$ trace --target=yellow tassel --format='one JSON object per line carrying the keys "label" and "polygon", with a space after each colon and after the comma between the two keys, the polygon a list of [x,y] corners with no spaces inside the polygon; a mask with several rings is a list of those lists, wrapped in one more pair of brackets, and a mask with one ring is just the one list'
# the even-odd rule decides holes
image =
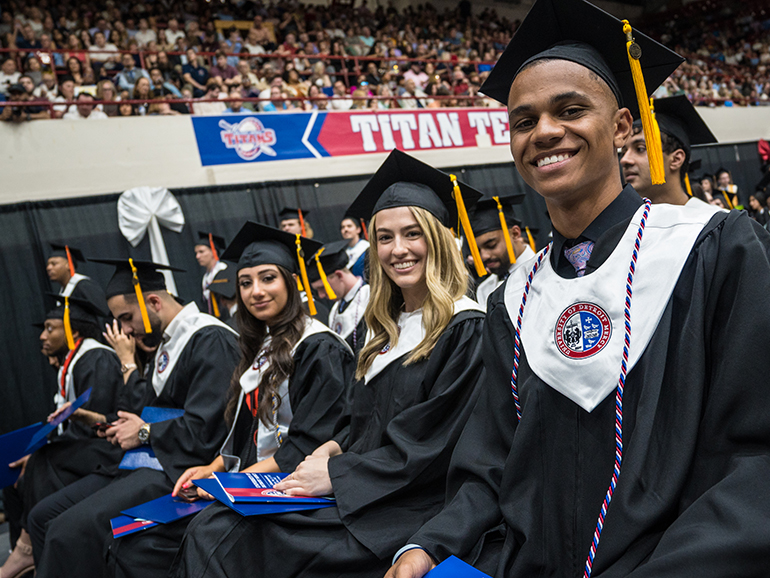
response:
{"label": "yellow tassel", "polygon": [[219,318],[220,316],[219,308],[214,294],[210,292],[210,296],[212,304],[212,309],[213,313],[216,318]]}
{"label": "yellow tassel", "polygon": [[310,285],[308,280],[306,268],[303,256],[303,252],[301,246],[301,235],[297,234],[296,237],[295,242],[297,249],[297,256],[299,263],[301,275],[301,286],[305,287],[305,291],[308,301],[308,307],[310,316],[315,316],[317,312],[314,303],[313,297],[310,289]]}
{"label": "yellow tassel", "polygon": [[144,326],[145,334],[152,334],[152,329],[149,318],[145,301],[138,277],[137,269],[133,262],[132,258],[129,258],[129,263],[132,271],[133,279],[133,283],[139,306]]}
{"label": "yellow tassel", "polygon": [[725,190],[721,192],[723,192],[723,196],[726,201],[728,206],[727,208],[731,210],[735,208],[734,204],[730,198],[729,192]]}
{"label": "yellow tassel", "polygon": [[492,198],[496,201],[501,226],[503,233],[510,264],[516,264],[516,257],[513,249],[509,231],[504,214],[502,205],[499,200],[499,196],[495,196]]}
{"label": "yellow tassel", "polygon": [[456,202],[458,212],[458,216],[466,237],[468,241],[471,254],[473,257],[477,275],[480,277],[486,276],[487,272],[484,267],[481,259],[474,235],[472,231],[469,219],[458,183],[455,175],[449,174],[454,187],[453,196]]}
{"label": "yellow tassel", "polygon": [[69,299],[68,297],[65,297],[64,313],[63,320],[67,344],[69,350],[75,349],[75,344],[71,326],[70,314]]}
{"label": "yellow tassel", "polygon": [[688,195],[688,196],[692,197],[693,195],[691,185],[688,174],[685,174],[684,178],[685,188]]}
{"label": "yellow tassel", "polygon": [[632,28],[627,20],[623,20],[623,31],[626,36],[626,43],[627,53],[640,112],[641,121],[644,131],[651,176],[651,181],[653,185],[665,184],[665,175],[660,134],[658,125],[650,105],[650,99],[648,98],[642,70],[639,60],[641,56],[641,50],[634,40],[632,34]]}
{"label": "yellow tassel", "polygon": [[529,228],[530,227],[525,227],[526,232],[529,244],[531,248],[534,252],[538,252],[537,251],[534,239]]}
{"label": "yellow tassel", "polygon": [[303,292],[304,290],[301,282],[298,276],[296,279],[297,283],[297,287],[299,292]]}
{"label": "yellow tassel", "polygon": [[336,300],[337,296],[328,282],[328,279],[326,275],[322,265],[320,261],[320,255],[325,250],[323,246],[315,255],[315,259],[318,271],[328,298],[331,300]]}

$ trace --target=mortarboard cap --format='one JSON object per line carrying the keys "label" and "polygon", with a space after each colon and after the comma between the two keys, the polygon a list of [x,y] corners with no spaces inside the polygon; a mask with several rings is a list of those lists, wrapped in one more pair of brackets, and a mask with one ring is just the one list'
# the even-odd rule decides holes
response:
{"label": "mortarboard cap", "polygon": [[109,315],[101,306],[101,305],[90,300],[69,296],[66,297],[55,293],[46,293],[47,296],[54,304],[53,308],[46,313],[45,320],[54,319],[59,319],[63,320],[65,332],[68,348],[71,350],[75,348],[75,344],[71,325],[72,321],[90,324],[95,327],[99,327],[99,317],[105,317]]}
{"label": "mortarboard cap", "polygon": [[651,38],[632,29],[628,21],[622,21],[584,0],[537,0],[479,91],[506,105],[512,83],[522,69],[534,61],[545,59],[555,59],[571,61],[587,68],[599,76],[612,91],[620,107],[627,107],[634,117],[640,117],[645,129],[652,184],[664,184],[665,176],[657,124],[649,106],[649,97],[685,59]]}
{"label": "mortarboard cap", "polygon": [[310,211],[302,209],[290,207],[284,207],[279,211],[278,216],[280,221],[291,219],[300,219],[300,210],[303,218],[307,218],[310,213]]}
{"label": "mortarboard cap", "polygon": [[330,299],[334,300],[338,297],[328,282],[327,277],[327,273],[332,273],[338,270],[346,268],[349,261],[349,257],[346,250],[348,246],[348,242],[344,240],[326,244],[307,260],[308,276],[310,283],[314,283],[320,279],[323,283],[325,291]]}
{"label": "mortarboard cap", "polygon": [[500,219],[500,212],[502,212],[508,227],[515,225],[521,226],[521,221],[514,215],[513,206],[523,203],[526,193],[517,193],[519,194],[496,197],[485,197],[478,201],[473,211],[469,216],[474,233],[477,237],[494,230],[498,230],[502,227]]}
{"label": "mortarboard cap", "polygon": [[147,261],[119,258],[121,259],[93,259],[89,261],[115,266],[115,271],[108,283],[105,293],[107,299],[119,295],[135,294],[141,311],[145,332],[151,334],[152,330],[147,312],[143,293],[147,291],[167,291],[165,279],[162,270],[184,272],[183,269]]}
{"label": "mortarboard cap", "polygon": [[[714,135],[685,95],[671,97],[654,100],[655,115],[661,132],[665,133],[679,140],[688,154],[692,146],[710,144],[718,142]],[[634,126],[640,126],[642,121],[636,120]]]}
{"label": "mortarboard cap", "polygon": [[198,240],[195,245],[202,245],[211,246],[212,242],[216,250],[215,252],[222,252],[226,248],[227,244],[224,238],[213,234],[208,232],[198,231]]}
{"label": "mortarboard cap", "polygon": [[[628,107],[634,116],[638,116],[637,94],[626,47],[627,38],[622,21],[584,0],[537,0],[530,10],[480,90],[506,106],[511,85],[523,66],[537,60],[551,58],[571,61],[586,67],[605,81],[616,96],[619,106]],[[640,32],[634,31],[634,39],[641,51],[640,62],[648,96],[685,60],[681,56]]]}
{"label": "mortarboard cap", "polygon": [[700,170],[702,166],[702,159],[691,159],[689,164],[688,171],[689,172],[695,172]]}
{"label": "mortarboard cap", "polygon": [[231,267],[218,272],[209,286],[210,292],[226,299],[234,299],[236,295],[236,273]]}
{"label": "mortarboard cap", "polygon": [[347,214],[362,219],[369,219],[378,212],[385,209],[406,206],[415,206],[426,210],[436,217],[444,226],[451,228],[461,223],[475,260],[479,263],[476,270],[481,277],[487,273],[480,264],[480,259],[467,212],[472,209],[482,193],[465,184],[460,185],[455,176],[436,169],[395,148],[365,186],[347,210]]}
{"label": "mortarboard cap", "polygon": [[258,223],[247,221],[221,256],[222,260],[237,263],[236,273],[244,268],[268,264],[280,265],[292,273],[299,274],[302,279],[301,286],[306,291],[311,315],[315,315],[315,308],[313,303],[306,272],[305,261],[308,255],[315,254],[323,245],[319,242],[315,241]]}
{"label": "mortarboard cap", "polygon": [[55,243],[49,243],[51,250],[49,257],[60,257],[67,260],[71,276],[74,276],[76,272],[75,267],[75,261],[85,262],[86,260],[82,252],[78,249],[69,246],[65,244]]}

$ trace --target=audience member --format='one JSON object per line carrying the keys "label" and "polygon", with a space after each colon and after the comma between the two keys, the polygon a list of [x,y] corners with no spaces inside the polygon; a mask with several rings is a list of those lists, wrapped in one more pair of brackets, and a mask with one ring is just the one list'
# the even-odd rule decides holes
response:
{"label": "audience member", "polygon": [[107,119],[108,117],[104,112],[95,109],[95,101],[93,95],[86,92],[81,92],[77,97],[77,105],[75,109],[68,112],[62,117],[66,120],[88,120],[97,119],[95,120]]}
{"label": "audience member", "polygon": [[146,78],[149,82],[149,75],[144,69],[136,67],[134,57],[128,53],[124,53],[121,58],[123,68],[116,76],[117,85],[118,89],[131,91],[135,90],[133,89],[139,78]]}

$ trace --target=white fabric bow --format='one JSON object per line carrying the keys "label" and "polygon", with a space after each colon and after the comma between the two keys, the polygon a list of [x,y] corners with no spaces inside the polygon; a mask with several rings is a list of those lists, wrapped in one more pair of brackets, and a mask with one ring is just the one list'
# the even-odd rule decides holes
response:
{"label": "white fabric bow", "polygon": [[[170,265],[160,228],[160,224],[178,234],[182,231],[185,221],[181,206],[168,189],[161,187],[136,187],[121,194],[118,201],[118,216],[120,229],[125,238],[135,247],[140,243],[149,228],[149,236],[152,261],[159,264]],[[171,271],[163,270],[167,288],[170,293],[177,295],[176,285]]]}

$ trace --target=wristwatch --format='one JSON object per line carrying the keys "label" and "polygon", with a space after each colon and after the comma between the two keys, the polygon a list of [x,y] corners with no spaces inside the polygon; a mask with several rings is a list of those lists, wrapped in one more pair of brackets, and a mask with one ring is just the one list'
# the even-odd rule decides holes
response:
{"label": "wristwatch", "polygon": [[130,363],[132,364],[123,364],[121,367],[121,372],[124,374],[131,370],[136,369],[137,369],[137,365],[134,363]]}
{"label": "wristwatch", "polygon": [[149,443],[150,437],[150,424],[144,423],[140,428],[138,433],[138,437],[140,441],[143,445]]}

